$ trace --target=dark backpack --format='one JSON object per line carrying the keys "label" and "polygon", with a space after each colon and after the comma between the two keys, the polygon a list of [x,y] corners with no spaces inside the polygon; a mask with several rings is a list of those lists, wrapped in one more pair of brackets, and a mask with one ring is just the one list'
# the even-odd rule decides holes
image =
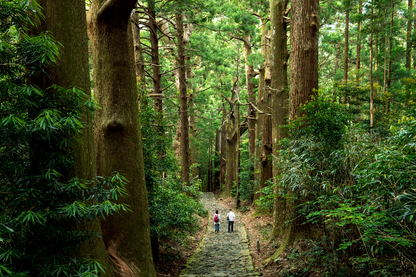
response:
{"label": "dark backpack", "polygon": [[214,222],[219,222],[219,219],[218,214],[215,214],[214,217]]}

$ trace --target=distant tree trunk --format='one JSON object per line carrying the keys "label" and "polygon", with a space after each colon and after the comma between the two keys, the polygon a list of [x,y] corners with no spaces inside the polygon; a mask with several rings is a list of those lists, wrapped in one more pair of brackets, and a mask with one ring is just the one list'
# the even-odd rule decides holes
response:
{"label": "distant tree trunk", "polygon": [[212,173],[212,165],[211,161],[212,151],[212,145],[211,138],[209,138],[209,142],[208,157],[208,166],[207,183],[207,190],[208,192],[212,192],[212,177],[211,179]]}
{"label": "distant tree trunk", "polygon": [[408,18],[407,27],[406,46],[406,67],[408,70],[410,72],[412,64],[412,58],[411,60],[412,54],[412,50],[413,44],[411,38],[412,34],[413,14],[413,0],[408,0]]}
{"label": "distant tree trunk", "polygon": [[[39,86],[45,89],[51,85],[56,84],[65,88],[76,87],[82,89],[85,94],[85,101],[91,98],[88,55],[88,44],[87,27],[85,9],[85,1],[59,0],[41,0],[37,3],[43,8],[42,12],[44,17],[37,26],[35,26],[33,31],[38,34],[47,31],[51,32],[57,41],[63,46],[60,50],[59,63],[48,70],[49,75],[46,82],[36,83]],[[95,159],[93,126],[93,119],[91,111],[84,109],[82,116],[81,121],[85,123],[82,133],[77,138],[73,147],[73,167],[65,173],[65,179],[76,177],[88,180],[92,180],[97,176]],[[102,238],[99,221],[92,220],[88,221],[86,220],[75,224],[72,222],[74,230],[90,231],[100,234],[80,244],[73,250],[81,257],[98,260],[102,265],[106,272],[99,276],[114,276],[114,268],[111,262]],[[40,149],[35,149],[35,151],[43,151]]]}
{"label": "distant tree trunk", "polygon": [[236,177],[236,209],[239,209],[240,205],[240,178],[239,174],[240,170],[240,123],[240,104],[238,101],[235,103],[236,113],[236,120],[237,124],[236,133],[236,157],[235,161],[236,165],[235,167],[236,171],[235,175]]}
{"label": "distant tree trunk", "polygon": [[[348,0],[346,2],[346,14],[345,25],[346,23],[345,30],[345,35],[344,54],[344,81],[346,86],[347,86],[348,80],[348,61],[349,41],[349,17],[350,1]],[[344,95],[344,105],[345,103],[346,105],[348,96],[346,95]]]}
{"label": "distant tree trunk", "polygon": [[190,185],[189,160],[189,128],[188,107],[188,103],[186,83],[185,53],[185,50],[183,38],[184,35],[182,14],[176,14],[177,36],[178,60],[177,64],[179,72],[179,87],[180,109],[181,135],[181,169],[182,185]]}
{"label": "distant tree trunk", "polygon": [[221,134],[220,147],[221,151],[220,160],[220,193],[224,184],[225,186],[226,178],[226,152],[227,147],[226,132],[226,124],[227,112],[225,108],[225,104],[223,99],[222,106],[222,115]]}
{"label": "distant tree trunk", "polygon": [[[255,85],[253,81],[255,74],[253,67],[249,62],[249,57],[252,53],[251,46],[252,48],[250,36],[246,36],[243,41],[244,46],[245,64],[246,82],[246,86],[248,98],[248,103],[255,105],[255,100],[254,89]],[[248,126],[248,132],[249,144],[248,148],[249,152],[249,158],[253,159],[255,154],[256,132],[256,112],[254,108],[250,105],[247,106]],[[254,179],[254,165],[249,167],[250,175],[250,183],[252,183]]]}
{"label": "distant tree trunk", "polygon": [[156,122],[157,126],[156,128],[156,132],[159,137],[158,140],[160,141],[161,147],[158,154],[160,158],[164,158],[166,155],[165,147],[161,139],[164,137],[163,116],[163,104],[161,86],[160,62],[159,57],[159,47],[158,28],[156,20],[155,2],[151,0],[148,0],[148,21],[149,33],[151,48],[152,77],[153,83],[153,88],[154,108],[157,118]]}
{"label": "distant tree trunk", "polygon": [[371,21],[370,40],[369,44],[370,50],[370,96],[370,131],[372,134],[373,122],[373,5],[371,5]]}
{"label": "distant tree trunk", "polygon": [[220,183],[219,181],[220,173],[219,169],[218,169],[220,161],[220,148],[221,134],[220,130],[216,130],[215,150],[215,154],[214,173],[214,191],[219,191]]}
{"label": "distant tree trunk", "polygon": [[359,0],[359,16],[358,27],[357,44],[356,48],[357,56],[356,68],[357,72],[356,78],[358,81],[359,77],[360,68],[361,54],[361,34],[362,24],[361,17],[363,10],[362,4],[362,0]]}
{"label": "distant tree trunk", "polygon": [[149,218],[147,194],[144,176],[143,155],[142,151],[140,126],[137,103],[137,96],[132,33],[130,21],[130,14],[136,3],[136,0],[122,0],[118,1],[100,0],[94,0],[89,11],[89,24],[90,38],[93,55],[95,94],[96,98],[103,109],[97,110],[95,114],[95,140],[97,151],[98,175],[107,176],[116,171],[122,172],[129,181],[125,186],[129,196],[118,199],[118,203],[127,203],[132,211],[106,217],[101,223],[104,241],[108,252],[116,263],[118,276],[156,276],[152,258],[149,225]]}
{"label": "distant tree trunk", "polygon": [[265,92],[264,97],[265,101],[264,106],[264,110],[265,114],[263,118],[262,146],[261,161],[261,170],[260,189],[264,188],[267,184],[267,181],[273,178],[272,152],[272,111],[271,106],[272,102],[271,81],[270,68],[270,64],[269,57],[267,57],[268,60],[267,65],[265,68]]}
{"label": "distant tree trunk", "polygon": [[[191,166],[197,163],[196,138],[196,122],[195,111],[194,96],[194,92],[190,93],[188,98],[189,120],[189,126],[190,156],[190,166]],[[190,173],[191,173],[194,178],[197,176],[197,168],[198,167],[194,166]],[[188,71],[187,69],[187,79],[188,81],[191,77],[190,66]]]}
{"label": "distant tree trunk", "polygon": [[[255,172],[254,176],[257,184],[260,184],[261,174],[260,175],[261,166],[260,162],[262,149],[261,142],[262,138],[263,118],[264,117],[263,113],[256,113],[257,120],[256,127],[256,140],[255,155],[254,153],[255,159]],[[259,78],[258,93],[257,106],[260,111],[264,111],[264,98],[265,84],[264,86],[265,78],[265,71],[266,61],[265,61],[259,71]],[[261,53],[266,57],[267,45],[267,40],[266,36],[268,31],[266,22],[263,19],[261,30]],[[257,191],[253,190],[253,191],[250,197],[251,202],[259,198],[260,194],[255,192],[259,191],[260,186],[258,186]]]}
{"label": "distant tree trunk", "polygon": [[[287,124],[288,111],[287,68],[288,53],[287,48],[287,23],[284,19],[288,1],[281,1],[271,0],[271,21],[272,31],[271,42],[270,63],[274,65],[270,68],[271,74],[272,110],[272,130],[273,152],[274,156],[278,158],[281,148],[280,141],[288,136],[282,127]],[[279,185],[276,185],[275,190],[276,196],[274,200],[273,215],[273,228],[271,236],[276,237],[284,232],[286,216],[286,199],[279,194]],[[277,162],[273,165],[273,176],[279,175],[279,168]]]}
{"label": "distant tree trunk", "polygon": [[142,53],[142,47],[140,39],[141,37],[140,33],[139,20],[139,14],[135,11],[133,11],[132,16],[132,25],[134,44],[134,51],[135,61],[136,75],[137,81],[143,89],[144,87],[145,89],[145,78],[144,61]]}
{"label": "distant tree trunk", "polygon": [[236,181],[236,169],[237,147],[237,128],[239,128],[239,122],[237,122],[238,117],[237,113],[236,106],[237,81],[235,81],[232,90],[232,95],[230,99],[226,98],[223,94],[223,97],[226,99],[230,106],[230,112],[227,120],[226,135],[227,144],[226,161],[226,182],[225,186],[224,197],[228,197],[231,196],[231,192],[235,181]]}
{"label": "distant tree trunk", "polygon": [[[392,2],[391,6],[392,12],[391,10],[390,30],[389,47],[388,64],[388,68],[387,75],[388,73],[387,80],[387,89],[390,95],[392,95],[391,88],[391,82],[392,62],[392,50],[393,32],[394,12],[394,2]],[[389,96],[387,100],[387,114],[391,113],[390,112],[391,96]]]}
{"label": "distant tree trunk", "polygon": [[[384,54],[384,74],[383,91],[384,96],[386,92],[387,75],[387,34],[385,34]],[[383,111],[385,112],[385,110],[383,107]]]}

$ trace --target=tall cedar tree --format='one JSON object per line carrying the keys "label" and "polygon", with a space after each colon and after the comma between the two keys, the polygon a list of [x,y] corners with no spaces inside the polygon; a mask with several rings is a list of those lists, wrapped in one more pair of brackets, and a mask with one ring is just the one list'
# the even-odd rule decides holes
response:
{"label": "tall cedar tree", "polygon": [[118,200],[129,205],[131,212],[110,216],[101,222],[104,241],[108,252],[116,263],[118,275],[123,276],[155,276],[151,250],[147,193],[145,184],[141,135],[137,103],[138,99],[136,85],[136,79],[134,66],[133,41],[130,20],[130,14],[135,5],[136,0],[94,0],[89,13],[89,29],[91,45],[93,52],[94,80],[96,98],[102,107],[95,115],[95,138],[97,150],[97,167],[99,175],[108,175],[115,171],[121,171],[129,181],[126,187],[129,196]]}

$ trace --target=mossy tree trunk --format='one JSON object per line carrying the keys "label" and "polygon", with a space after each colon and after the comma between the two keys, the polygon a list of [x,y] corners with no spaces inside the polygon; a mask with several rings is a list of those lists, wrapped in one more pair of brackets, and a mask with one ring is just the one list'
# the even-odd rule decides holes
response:
{"label": "mossy tree trunk", "polygon": [[[90,86],[88,54],[88,42],[86,18],[85,5],[85,1],[59,0],[42,0],[37,2],[43,7],[42,13],[45,17],[35,29],[36,34],[46,31],[51,31],[56,40],[62,44],[60,55],[59,63],[49,70],[49,79],[37,85],[46,88],[52,84],[56,84],[65,88],[77,87],[83,90],[89,100],[91,95]],[[78,138],[73,148],[74,160],[72,169],[65,174],[65,178],[69,179],[75,177],[91,180],[97,176],[96,170],[92,116],[91,111],[85,109],[81,121],[86,123],[81,135]],[[86,258],[99,260],[105,270],[100,276],[114,276],[113,267],[103,241],[101,238],[97,236],[79,245],[76,251],[79,255]],[[98,221],[84,221],[75,224],[74,228],[80,230],[92,231],[101,235],[101,229]]]}
{"label": "mossy tree trunk", "polygon": [[137,0],[94,0],[89,12],[89,28],[91,45],[93,53],[95,96],[102,108],[95,113],[95,138],[97,153],[98,174],[105,177],[115,171],[121,172],[129,181],[126,187],[129,196],[117,200],[121,203],[128,204],[131,211],[107,217],[101,223],[103,237],[107,250],[115,262],[118,276],[156,276],[152,258],[149,227],[149,218],[147,194],[145,183],[139,117],[137,102],[138,101],[134,61],[132,32],[130,22],[130,14]]}
{"label": "mossy tree trunk", "polygon": [[[271,70],[272,114],[272,131],[273,153],[276,158],[279,154],[279,150],[281,150],[280,141],[286,137],[286,133],[282,127],[287,124],[288,111],[287,70],[288,51],[287,50],[287,27],[288,23],[285,19],[288,0],[271,0],[271,33],[273,34],[271,37],[270,62],[272,65]],[[282,233],[285,227],[286,213],[286,199],[280,195],[280,189],[278,184],[275,188],[276,198],[274,199],[273,218],[273,228],[271,236],[273,238]],[[278,166],[276,162],[273,166],[273,172],[275,176],[279,175]]]}

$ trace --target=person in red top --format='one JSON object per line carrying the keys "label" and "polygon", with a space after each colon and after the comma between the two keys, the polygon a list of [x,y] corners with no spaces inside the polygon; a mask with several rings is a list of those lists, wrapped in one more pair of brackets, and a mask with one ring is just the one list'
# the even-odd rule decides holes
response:
{"label": "person in red top", "polygon": [[219,232],[220,220],[220,213],[219,215],[218,210],[216,210],[216,213],[214,215],[214,222],[215,232]]}

